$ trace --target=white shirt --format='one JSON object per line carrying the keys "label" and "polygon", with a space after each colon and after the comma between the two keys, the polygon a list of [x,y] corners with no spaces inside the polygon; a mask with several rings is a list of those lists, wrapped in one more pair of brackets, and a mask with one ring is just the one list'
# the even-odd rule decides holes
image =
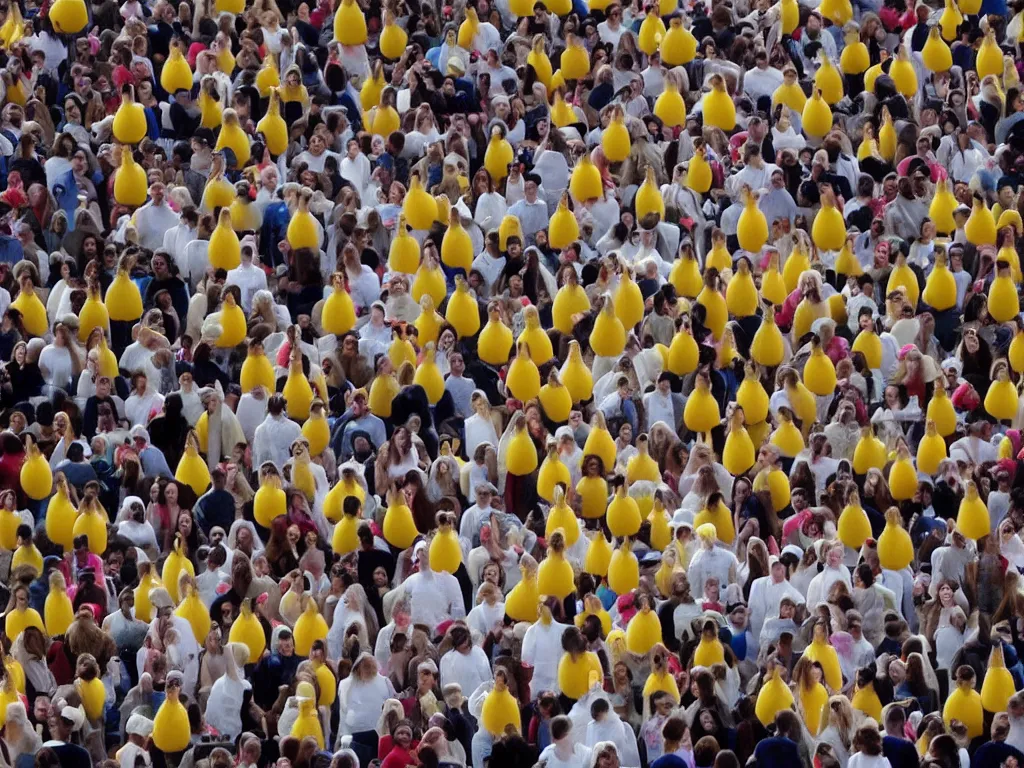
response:
{"label": "white shirt", "polygon": [[148,389],[141,397],[136,393],[132,394],[125,402],[125,416],[132,426],[144,426],[148,423],[150,414],[154,412],[159,413],[162,408],[164,397],[154,390]]}
{"label": "white shirt", "polygon": [[493,681],[493,676],[487,656],[481,647],[473,645],[465,655],[456,649],[445,653],[441,658],[439,667],[441,687],[454,683],[458,683],[463,691],[474,692],[481,684]]}
{"label": "white shirt", "polygon": [[189,242],[184,246],[182,259],[183,265],[180,271],[183,277],[188,279],[190,290],[193,294],[210,264],[208,253],[209,241],[196,239]]}
{"label": "white shirt", "polygon": [[[351,273],[346,270],[352,299],[356,309],[367,308],[380,297],[381,286],[379,276],[368,266],[362,263],[360,274],[354,278]],[[326,293],[334,288],[325,288],[325,296],[330,294]]]}
{"label": "white shirt", "polygon": [[246,313],[250,312],[254,295],[258,290],[267,290],[267,281],[266,274],[263,269],[250,263],[248,265],[243,262],[237,267],[227,272],[226,285],[235,285],[240,288],[242,309]]}
{"label": "white shirt", "polygon": [[803,595],[787,580],[777,583],[773,582],[770,575],[753,580],[751,587],[748,603],[750,612],[750,628],[754,638],[759,638],[764,621],[769,617],[777,616],[780,602],[783,597],[789,597],[798,605],[805,603]]}
{"label": "white shirt", "polygon": [[171,256],[180,274],[187,274],[186,263],[184,257],[184,250],[186,245],[197,238],[197,230],[190,227],[184,223],[179,223],[178,225],[169,229],[165,232],[162,246]]}
{"label": "white shirt", "polygon": [[339,745],[341,735],[348,735],[376,729],[382,707],[386,699],[395,697],[395,693],[392,682],[379,674],[369,682],[363,682],[351,675],[339,684],[338,697],[341,708],[341,720],[339,728]]}
{"label": "white shirt", "polygon": [[150,201],[137,210],[134,216],[135,223],[140,245],[150,250],[158,250],[163,244],[165,234],[180,224],[180,216],[175,212],[164,202],[158,205]]}
{"label": "white shirt", "polygon": [[290,447],[293,441],[302,435],[299,425],[282,414],[276,418],[270,415],[255,429],[253,444],[253,466],[259,466],[266,461],[272,461],[280,470],[290,457]]}
{"label": "white shirt", "polygon": [[446,572],[435,572],[428,569],[412,575],[404,582],[402,588],[410,600],[413,623],[422,623],[434,630],[439,624],[450,619],[464,618],[465,612],[461,590],[457,578]]}
{"label": "white shirt", "polygon": [[744,92],[754,101],[763,96],[771,97],[777,88],[783,84],[784,78],[781,71],[772,67],[761,69],[756,67],[747,71],[744,76],[743,83]]}
{"label": "white shirt", "polygon": [[524,636],[521,655],[522,661],[531,665],[534,670],[531,685],[531,690],[538,691],[550,690],[560,694],[558,682],[558,666],[562,653],[561,638],[563,633],[569,626],[552,620],[548,626],[538,621],[528,628]]}

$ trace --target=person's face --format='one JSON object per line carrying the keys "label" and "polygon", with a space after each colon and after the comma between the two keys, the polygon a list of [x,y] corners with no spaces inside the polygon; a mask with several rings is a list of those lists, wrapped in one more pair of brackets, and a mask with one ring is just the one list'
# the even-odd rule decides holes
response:
{"label": "person's face", "polygon": [[786,570],[785,566],[780,562],[776,562],[771,568],[771,575],[773,582],[778,584],[785,580]]}
{"label": "person's face", "polygon": [[499,586],[500,574],[497,565],[490,564],[484,568],[482,576],[484,582],[492,584],[495,586]]}
{"label": "person's face", "polygon": [[18,610],[25,610],[28,606],[28,599],[27,592],[20,588],[15,594],[15,602]]}
{"label": "person's face", "polygon": [[488,490],[479,489],[476,493],[476,500],[478,507],[485,510],[491,506],[492,498],[492,493]]}
{"label": "person's face", "polygon": [[627,423],[622,425],[619,431],[619,436],[622,441],[628,443],[632,442],[632,427]]}
{"label": "person's face", "polygon": [[524,192],[528,201],[532,203],[536,201],[538,190],[538,185],[533,181],[527,181],[524,185]]}
{"label": "person's face", "polygon": [[292,656],[294,652],[294,639],[290,634],[280,638],[278,648],[279,646],[279,655],[287,657]]}
{"label": "person's face", "polygon": [[180,533],[187,538],[192,533],[193,523],[191,516],[188,514],[183,514],[179,516],[178,523],[178,529]]}
{"label": "person's face", "polygon": [[938,593],[941,604],[945,607],[951,606],[953,603],[954,594],[950,584],[944,584],[939,587]]}
{"label": "person's face", "polygon": [[177,486],[173,484],[168,484],[164,493],[167,504],[171,506],[176,505],[178,501],[179,493]]}
{"label": "person's face", "polygon": [[451,373],[456,376],[461,376],[465,369],[465,364],[461,354],[453,354],[450,359],[450,365]]}
{"label": "person's face", "polygon": [[287,539],[289,544],[294,547],[297,545],[301,538],[301,533],[299,527],[292,524],[287,531]]}
{"label": "person's face", "polygon": [[154,274],[157,278],[162,279],[168,275],[168,267],[166,259],[161,255],[155,255],[152,260],[152,266]]}
{"label": "person's face", "polygon": [[715,722],[713,717],[709,711],[705,710],[700,713],[699,719],[702,727],[706,732],[713,732],[715,729]]}
{"label": "person's face", "polygon": [[837,546],[830,548],[827,558],[828,567],[832,568],[839,568],[842,563],[844,552],[844,548]]}

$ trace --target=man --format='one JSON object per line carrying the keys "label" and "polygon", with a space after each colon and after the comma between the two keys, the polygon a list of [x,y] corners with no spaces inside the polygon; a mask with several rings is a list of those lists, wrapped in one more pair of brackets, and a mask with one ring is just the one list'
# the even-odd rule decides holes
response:
{"label": "man", "polygon": [[780,603],[784,597],[790,597],[795,605],[805,604],[804,596],[786,579],[786,567],[778,558],[770,557],[770,575],[756,579],[751,586],[748,604],[750,615],[750,628],[755,645],[759,642],[762,627],[767,618],[779,615]]}
{"label": "man", "polygon": [[506,263],[506,257],[501,253],[499,244],[500,242],[498,230],[494,229],[487,233],[485,240],[485,248],[473,261],[471,268],[480,272],[484,278],[487,288],[486,296],[493,295],[495,285],[501,275]]}
{"label": "man", "polygon": [[[767,99],[769,104],[775,92],[783,83],[783,73],[777,68],[770,66],[767,51],[763,48],[758,48],[755,53],[755,67],[746,72],[743,81],[743,90],[752,99],[758,103],[762,99]],[[770,157],[768,162],[774,162],[774,149]]]}
{"label": "man", "polygon": [[209,534],[212,528],[216,526],[226,529],[230,528],[235,518],[235,505],[233,496],[226,489],[226,472],[218,466],[211,471],[212,488],[199,498],[194,506],[194,512],[197,521],[205,533]]}
{"label": "man", "polygon": [[803,726],[798,716],[791,710],[786,709],[778,712],[775,717],[776,733],[774,737],[763,739],[758,743],[754,753],[755,759],[759,765],[788,765],[795,766],[800,764],[800,751],[798,745],[801,740],[801,731]]}
{"label": "man", "polygon": [[[884,710],[884,724],[885,734],[882,740],[883,754],[893,768],[916,768],[919,763],[919,757],[914,744],[906,738],[905,733],[906,716],[905,711],[901,706],[891,705]],[[1002,762],[998,760],[991,765],[997,765]],[[994,739],[995,723],[993,723],[993,737]]]}
{"label": "man", "polygon": [[148,431],[142,426],[132,427],[131,434],[133,445],[138,454],[144,476],[156,476],[172,478],[174,477],[161,450],[150,444],[150,437]]}
{"label": "man", "polygon": [[434,634],[439,625],[445,621],[464,618],[466,614],[462,593],[458,580],[452,575],[446,572],[436,572],[431,569],[429,549],[425,541],[420,541],[414,546],[413,559],[418,560],[419,570],[408,578],[399,589],[409,600],[412,610],[412,619],[414,623],[425,624]]}
{"label": "man", "polygon": [[956,461],[962,461],[976,466],[997,461],[998,457],[998,449],[991,443],[992,425],[987,419],[981,417],[968,424],[968,435],[953,442],[949,450],[949,459]]}
{"label": "man", "polygon": [[44,742],[42,746],[53,750],[56,754],[62,768],[92,768],[92,758],[86,749],[72,742],[73,735],[77,732],[81,731],[86,721],[86,715],[82,707],[63,706],[59,711],[56,705],[51,708],[49,719],[49,726],[52,740]]}
{"label": "man", "polygon": [[672,373],[662,372],[659,376],[656,389],[646,394],[642,397],[646,419],[645,431],[649,433],[655,423],[661,421],[671,429],[673,434],[677,434],[678,425],[681,421],[686,399],[682,394],[671,392]]}
{"label": "man", "polygon": [[253,445],[253,466],[259,466],[268,461],[273,462],[280,472],[290,457],[290,447],[294,441],[302,436],[301,429],[297,423],[289,419],[285,412],[286,402],[282,394],[274,394],[267,403],[267,417],[255,430]]}
{"label": "man", "polygon": [[505,533],[511,528],[519,528],[524,537],[523,546],[526,551],[530,551],[536,540],[536,535],[525,527],[516,515],[505,512],[500,509],[500,500],[497,496],[497,490],[489,481],[476,486],[475,491],[476,503],[464,512],[460,524],[459,536],[470,541],[472,547],[479,547],[481,543],[481,528],[494,516],[499,521],[502,531],[493,531],[495,535]]}
{"label": "man", "polygon": [[112,382],[110,378],[105,376],[99,376],[96,380],[96,389],[94,394],[87,399],[84,412],[82,432],[83,436],[91,440],[96,433],[100,409],[104,405],[108,405],[117,422],[123,418],[124,404],[117,396],[112,394]]}
{"label": "man", "polygon": [[266,274],[263,269],[254,263],[255,247],[255,241],[250,235],[242,240],[241,251],[241,261],[239,266],[234,269],[228,271],[225,286],[236,285],[240,289],[242,310],[247,314],[251,311],[253,298],[258,290],[267,290],[268,286]]}
{"label": "man", "polygon": [[352,435],[357,432],[365,432],[371,439],[375,446],[383,445],[387,440],[387,434],[384,422],[369,411],[367,391],[359,388],[348,397],[348,408],[337,421],[332,429],[331,446],[340,461],[348,460],[352,453]]}
{"label": "man", "polygon": [[[533,173],[524,175],[524,199],[518,201],[508,209],[508,214],[517,217],[520,221],[523,235],[530,246],[534,243],[536,232],[547,228],[549,221],[548,204],[538,198],[539,188],[542,182],[540,177]],[[511,256],[511,237],[506,243]]]}
{"label": "man", "polygon": [[474,413],[471,402],[471,397],[476,388],[475,382],[464,377],[465,365],[463,355],[457,351],[453,351],[448,355],[449,361],[450,373],[445,382],[445,389],[451,394],[455,409],[456,415],[464,419],[470,417]]}
{"label": "man", "polygon": [[139,238],[139,244],[148,250],[155,251],[163,245],[166,232],[180,225],[180,216],[166,203],[166,186],[161,182],[156,182],[149,187],[150,201],[139,208],[134,215],[135,225]]}
{"label": "man", "polygon": [[56,470],[64,473],[69,483],[79,490],[83,489],[86,483],[97,480],[96,472],[84,456],[84,448],[81,443],[75,441],[67,448],[65,460],[57,465]]}

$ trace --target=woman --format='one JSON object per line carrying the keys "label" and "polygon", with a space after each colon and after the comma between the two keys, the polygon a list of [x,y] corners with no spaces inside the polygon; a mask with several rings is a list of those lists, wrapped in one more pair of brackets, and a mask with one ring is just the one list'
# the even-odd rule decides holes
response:
{"label": "woman", "polygon": [[38,352],[35,356],[35,360],[29,360],[28,346],[24,341],[20,341],[15,344],[10,360],[6,365],[6,373],[10,381],[12,392],[11,396],[14,403],[27,401],[32,397],[39,396],[45,383],[38,362]]}
{"label": "woman", "polygon": [[840,582],[844,583],[849,590],[853,588],[848,568],[844,565],[843,560],[845,556],[845,546],[841,541],[836,540],[823,544],[824,554],[824,569],[810,581],[807,592],[807,602],[808,608],[813,610],[817,605],[825,601],[833,584]]}
{"label": "woman", "polygon": [[335,608],[330,620],[330,628],[327,638],[328,656],[333,659],[341,659],[344,654],[345,639],[350,633],[349,629],[354,627],[360,642],[360,648],[367,649],[373,648],[378,634],[378,624],[376,614],[369,602],[364,587],[359,584],[352,584],[345,591]]}
{"label": "woman", "polygon": [[899,699],[914,698],[919,702],[922,712],[928,713],[939,710],[939,691],[929,686],[924,659],[921,654],[914,652],[907,657],[905,668],[905,678],[901,684],[896,687],[895,694]]}
{"label": "woman", "polygon": [[505,608],[500,589],[495,585],[486,581],[477,589],[477,604],[468,614],[466,622],[470,629],[485,638],[504,625]]}
{"label": "woman", "polygon": [[146,518],[152,525],[158,539],[161,543],[161,552],[170,552],[176,522],[181,511],[178,501],[179,497],[179,488],[175,481],[161,481],[153,483],[150,489],[150,503],[147,509]]}
{"label": "woman", "polygon": [[297,568],[300,556],[295,545],[289,538],[288,532],[289,528],[288,517],[284,515],[279,515],[271,522],[270,535],[265,552],[273,575],[278,580]]}
{"label": "woman", "polygon": [[794,692],[798,711],[803,719],[805,725],[812,736],[817,736],[825,719],[828,700],[828,693],[823,683],[824,679],[824,670],[819,662],[813,661],[806,657],[802,657],[798,662],[792,673],[792,677],[795,688]]}
{"label": "woman", "polygon": [[828,699],[828,725],[817,740],[816,745],[824,743],[830,746],[835,752],[840,761],[840,765],[846,765],[849,760],[855,733],[855,715],[849,700],[844,695],[834,695]]}
{"label": "woman", "polygon": [[[482,168],[474,175],[471,190],[473,196],[472,207],[474,214],[474,220],[483,232],[487,232],[498,227],[504,218],[507,211],[506,199],[496,190],[493,179],[486,169]],[[496,123],[496,128],[500,131],[502,126]]]}
{"label": "woman", "polygon": [[378,718],[386,700],[395,697],[395,692],[389,680],[379,674],[377,663],[372,655],[364,652],[357,659],[349,676],[339,684],[338,697],[340,716],[338,749],[341,749],[341,736],[352,736],[351,747],[359,755],[361,763],[368,764],[377,754],[379,735],[376,730]]}
{"label": "woman", "polygon": [[483,683],[491,681],[493,677],[488,658],[481,646],[474,645],[469,629],[463,624],[455,624],[449,630],[439,649],[441,654],[440,675],[442,687],[454,683],[460,684],[462,690],[473,692]]}
{"label": "woman", "polygon": [[416,765],[418,761],[415,755],[416,743],[413,739],[413,726],[409,720],[400,720],[391,730],[391,747],[380,762],[381,768],[405,768],[409,765]]}
{"label": "woman", "polygon": [[397,479],[403,479],[410,471],[419,469],[420,456],[413,442],[411,432],[403,426],[396,429],[389,440],[380,448],[375,467],[375,484],[379,493]]}
{"label": "woman", "polygon": [[848,760],[841,763],[849,768],[892,768],[889,760],[883,753],[882,736],[876,723],[870,720],[856,730],[852,745],[856,751]]}
{"label": "woman", "polygon": [[44,347],[39,357],[39,369],[46,385],[55,390],[62,390],[66,392],[74,392],[74,388],[77,383],[77,376],[82,372],[82,360],[67,328],[63,323],[58,322],[54,327],[54,337],[52,343]]}
{"label": "woman", "polygon": [[48,640],[37,627],[31,626],[24,630],[11,646],[11,656],[20,663],[25,675],[26,683],[26,695],[30,701],[35,701],[37,696],[51,696],[56,692],[57,684],[53,674],[47,663]]}

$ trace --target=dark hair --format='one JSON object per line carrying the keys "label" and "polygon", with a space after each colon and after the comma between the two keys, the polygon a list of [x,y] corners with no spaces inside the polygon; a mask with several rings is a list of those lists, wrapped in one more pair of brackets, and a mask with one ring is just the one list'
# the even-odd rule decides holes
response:
{"label": "dark hair", "polygon": [[709,768],[713,765],[720,748],[718,741],[712,736],[704,736],[694,745],[693,752],[694,763],[697,768]]}
{"label": "dark hair", "polygon": [[569,733],[572,727],[572,722],[569,717],[562,715],[558,715],[551,720],[550,727],[550,732],[552,740],[559,740]]}
{"label": "dark hair", "polygon": [[687,726],[685,721],[680,716],[672,716],[667,719],[662,728],[662,735],[665,741],[680,742],[685,734]]}
{"label": "dark hair", "polygon": [[874,575],[871,566],[864,562],[863,562],[858,565],[856,572],[857,575],[863,583],[865,588],[868,588],[872,586],[874,582]]}

